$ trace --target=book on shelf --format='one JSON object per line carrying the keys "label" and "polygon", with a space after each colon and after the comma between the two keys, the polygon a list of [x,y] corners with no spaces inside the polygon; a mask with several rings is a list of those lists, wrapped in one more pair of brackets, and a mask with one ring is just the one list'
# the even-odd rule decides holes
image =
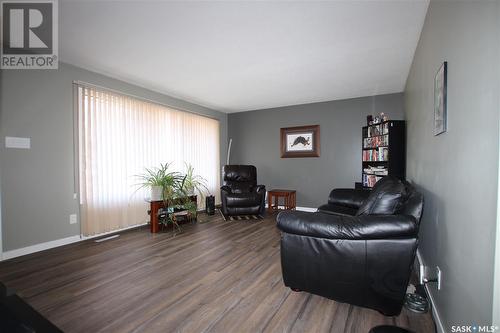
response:
{"label": "book on shelf", "polygon": [[372,187],[384,176],[379,176],[373,175],[363,174],[363,177],[362,182],[364,187]]}
{"label": "book on shelf", "polygon": [[385,123],[378,124],[376,125],[368,126],[367,136],[370,137],[371,137],[388,134],[389,132],[389,123],[387,122]]}
{"label": "book on shelf", "polygon": [[387,176],[388,174],[388,170],[387,166],[377,166],[369,165],[363,169],[363,172],[368,175]]}
{"label": "book on shelf", "polygon": [[369,150],[365,150],[364,149],[362,158],[363,162],[370,161],[388,161],[389,155],[389,151],[388,147],[379,147],[374,149]]}
{"label": "book on shelf", "polygon": [[389,137],[386,133],[385,135],[372,137],[368,137],[363,139],[363,148],[376,148],[380,146],[388,146],[389,144]]}

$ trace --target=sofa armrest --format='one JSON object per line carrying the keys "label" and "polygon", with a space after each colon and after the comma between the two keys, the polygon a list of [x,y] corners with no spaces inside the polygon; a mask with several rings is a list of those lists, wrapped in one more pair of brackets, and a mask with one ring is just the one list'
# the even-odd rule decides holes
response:
{"label": "sofa armrest", "polygon": [[366,190],[358,189],[333,189],[330,193],[328,201],[329,205],[330,204],[345,206],[358,209],[362,204],[368,197],[370,195],[370,191]]}
{"label": "sofa armrest", "polygon": [[332,215],[317,212],[313,213],[297,211],[283,211],[277,216],[278,228],[285,233],[321,238],[332,239],[352,239],[356,240],[373,239],[402,238],[416,237],[418,233],[418,227],[414,217],[407,215],[376,215],[348,216]]}

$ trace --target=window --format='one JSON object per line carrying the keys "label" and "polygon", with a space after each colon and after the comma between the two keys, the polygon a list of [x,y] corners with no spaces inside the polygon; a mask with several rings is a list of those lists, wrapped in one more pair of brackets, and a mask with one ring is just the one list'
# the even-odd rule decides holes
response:
{"label": "window", "polygon": [[177,110],[161,105],[112,92],[91,87],[77,85],[78,99],[79,157],[79,175],[82,233],[87,236],[120,229],[146,222],[149,218],[147,214],[148,204],[145,200],[149,195],[148,188],[137,191],[138,175],[144,172],[144,168],[158,167],[162,163],[171,162],[173,170],[184,172],[185,162],[190,164],[195,168],[195,172],[207,180],[209,191],[216,196],[216,201],[219,202],[220,167],[219,158],[219,121],[210,118]]}

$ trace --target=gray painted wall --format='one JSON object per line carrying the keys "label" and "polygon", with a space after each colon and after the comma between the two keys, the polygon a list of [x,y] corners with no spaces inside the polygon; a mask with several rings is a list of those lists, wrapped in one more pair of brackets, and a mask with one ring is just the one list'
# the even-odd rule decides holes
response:
{"label": "gray painted wall", "polygon": [[[450,325],[490,324],[492,316],[494,242],[496,218],[497,184],[499,145],[499,48],[497,35],[500,30],[498,12],[499,2],[431,1],[421,36],[406,85],[405,96],[405,106],[407,122],[407,177],[415,182],[425,194],[425,208],[420,230],[420,252],[426,265],[440,267],[443,273],[443,283],[440,292],[432,285],[430,289],[446,332],[450,330]],[[442,61],[448,61],[448,133],[433,136],[433,88],[434,76]]]}
{"label": "gray painted wall", "polygon": [[[229,133],[228,137],[233,139],[230,164],[252,164],[257,167],[258,181],[269,189],[276,188],[297,189],[297,205],[304,207],[316,207],[326,202],[328,195],[332,188],[343,187],[353,188],[355,181],[361,181],[361,129],[366,123],[366,115],[384,112],[392,119],[403,119],[403,94],[402,93],[300,105],[230,114],[228,115]],[[280,128],[284,127],[320,124],[321,140],[321,156],[317,158],[280,158]]]}
{"label": "gray painted wall", "polygon": [[[73,98],[72,81],[79,80],[100,85],[183,109],[210,116],[220,120],[221,130],[221,165],[225,160],[227,137],[227,115],[222,113],[148,90],[92,72],[66,64],[60,64],[59,70],[5,70],[0,72],[0,127],[1,141],[0,150],[2,224],[3,247],[4,251],[11,250],[80,234],[80,224],[69,225],[69,215],[78,212],[78,205],[72,194],[77,191],[74,187],[73,110]],[[4,149],[4,136],[31,137],[32,150]]]}

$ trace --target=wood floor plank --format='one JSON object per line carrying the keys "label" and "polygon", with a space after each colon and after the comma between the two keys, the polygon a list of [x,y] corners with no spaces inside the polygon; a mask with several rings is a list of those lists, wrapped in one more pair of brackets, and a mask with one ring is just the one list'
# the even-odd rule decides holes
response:
{"label": "wood floor plank", "polygon": [[282,285],[279,242],[280,234],[275,225],[275,216],[271,215],[262,220],[224,221],[219,215],[211,216],[201,215],[199,223],[183,226],[183,231],[174,236],[169,231],[152,235],[147,227],[122,232],[118,238],[99,243],[90,240],[14,259],[0,263],[0,280],[13,289],[30,304],[66,332],[285,332],[366,332],[375,325],[394,324],[409,328],[418,333],[436,332],[430,314],[422,315],[411,313],[404,309],[399,317],[386,317],[375,311],[340,303],[318,296],[291,290]]}

